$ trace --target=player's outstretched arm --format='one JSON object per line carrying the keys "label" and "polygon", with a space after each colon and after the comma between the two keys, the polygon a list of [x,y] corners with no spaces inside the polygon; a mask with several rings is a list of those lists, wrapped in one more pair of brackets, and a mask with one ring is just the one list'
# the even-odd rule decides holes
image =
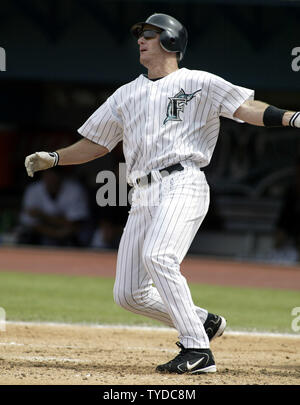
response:
{"label": "player's outstretched arm", "polygon": [[86,138],[83,138],[77,142],[65,148],[57,150],[56,152],[59,156],[58,165],[74,165],[88,162],[103,156],[107,154],[110,151],[105,147],[95,143]]}
{"label": "player's outstretched arm", "polygon": [[28,176],[33,177],[36,171],[45,170],[53,167],[57,165],[74,165],[88,162],[105,155],[110,151],[108,149],[85,138],[84,138],[79,141],[65,148],[52,152],[36,152],[30,155],[25,158],[25,165]]}
{"label": "player's outstretched arm", "polygon": [[243,121],[253,125],[260,126],[272,127],[289,126],[300,128],[300,112],[295,112],[291,111],[283,110],[260,101],[254,100],[247,100],[238,108],[233,116]]}

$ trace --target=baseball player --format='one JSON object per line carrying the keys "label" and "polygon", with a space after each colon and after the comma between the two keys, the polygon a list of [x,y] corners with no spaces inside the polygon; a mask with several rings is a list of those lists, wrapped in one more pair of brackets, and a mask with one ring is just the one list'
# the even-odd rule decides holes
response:
{"label": "baseball player", "polygon": [[233,84],[209,72],[177,67],[184,55],[187,43],[187,32],[184,26],[173,17],[163,14],[154,14],[145,21],[135,24],[130,30],[137,39],[140,62],[149,71],[115,91],[91,116],[77,131],[84,137],[74,145],[52,152],[37,152],[25,158],[25,165],[29,176],[33,176],[36,171],[50,168],[56,165],[67,165],[84,163],[100,157],[108,153],[122,140],[127,167],[128,184],[133,185],[132,204],[128,219],[119,245],[114,293],[115,302],[128,310],[160,321],[178,330],[180,352],[174,359],[155,368],[158,372],[199,374],[216,372],[215,359],[210,349],[210,341],[224,332],[226,321],[222,316],[211,314],[205,309],[195,306],[186,280],[180,272],[180,266],[207,212],[209,205],[209,188],[202,168],[209,164],[218,138],[221,116],[240,122],[261,126],[285,126],[300,127],[300,113],[283,110],[259,101],[254,101],[254,91]]}

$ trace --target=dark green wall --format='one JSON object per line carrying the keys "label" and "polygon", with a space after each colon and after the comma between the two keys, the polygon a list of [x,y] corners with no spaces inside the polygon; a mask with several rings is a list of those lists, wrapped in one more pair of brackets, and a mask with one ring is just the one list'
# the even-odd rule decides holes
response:
{"label": "dark green wall", "polygon": [[154,12],[163,12],[171,14],[181,20],[188,28],[190,40],[183,65],[188,68],[210,71],[236,83],[258,89],[275,90],[300,91],[300,71],[292,70],[292,50],[300,45],[300,3],[296,1],[163,1],[119,1],[75,0],[63,1],[51,0],[2,0],[0,12],[0,46],[6,50],[7,64],[7,72],[0,72],[0,80],[11,79],[31,79],[36,80],[94,82],[112,85],[129,81],[144,70],[139,64],[137,49],[134,39],[129,35],[129,28],[133,23],[143,20]]}

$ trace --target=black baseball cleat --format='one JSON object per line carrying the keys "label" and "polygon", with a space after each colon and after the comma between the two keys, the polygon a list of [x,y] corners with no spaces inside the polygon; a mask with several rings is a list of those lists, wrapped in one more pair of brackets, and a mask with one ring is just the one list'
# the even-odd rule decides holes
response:
{"label": "black baseball cleat", "polygon": [[226,327],[226,319],[221,316],[216,315],[209,312],[206,320],[203,326],[210,341],[217,337],[219,337],[223,334]]}
{"label": "black baseball cleat", "polygon": [[177,346],[181,348],[180,353],[172,360],[165,364],[157,366],[156,371],[162,373],[174,373],[181,374],[186,373],[196,375],[194,374],[199,374],[212,373],[216,372],[216,367],[213,355],[210,349],[186,349],[181,343],[177,342]]}

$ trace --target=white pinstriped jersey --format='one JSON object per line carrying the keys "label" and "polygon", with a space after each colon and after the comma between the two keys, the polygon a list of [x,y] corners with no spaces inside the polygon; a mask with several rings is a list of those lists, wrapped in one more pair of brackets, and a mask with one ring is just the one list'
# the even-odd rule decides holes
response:
{"label": "white pinstriped jersey", "polygon": [[116,90],[91,116],[77,131],[83,136],[105,147],[111,151],[119,141],[123,141],[123,150],[127,166],[127,180],[132,185],[135,179],[149,173],[152,170],[159,170],[179,162],[187,166],[195,165],[199,167],[207,166],[210,161],[218,138],[221,116],[241,121],[233,117],[234,113],[245,100],[254,98],[254,91],[246,88],[234,85],[213,74],[203,71],[181,68],[158,80],[152,81],[143,75]]}

